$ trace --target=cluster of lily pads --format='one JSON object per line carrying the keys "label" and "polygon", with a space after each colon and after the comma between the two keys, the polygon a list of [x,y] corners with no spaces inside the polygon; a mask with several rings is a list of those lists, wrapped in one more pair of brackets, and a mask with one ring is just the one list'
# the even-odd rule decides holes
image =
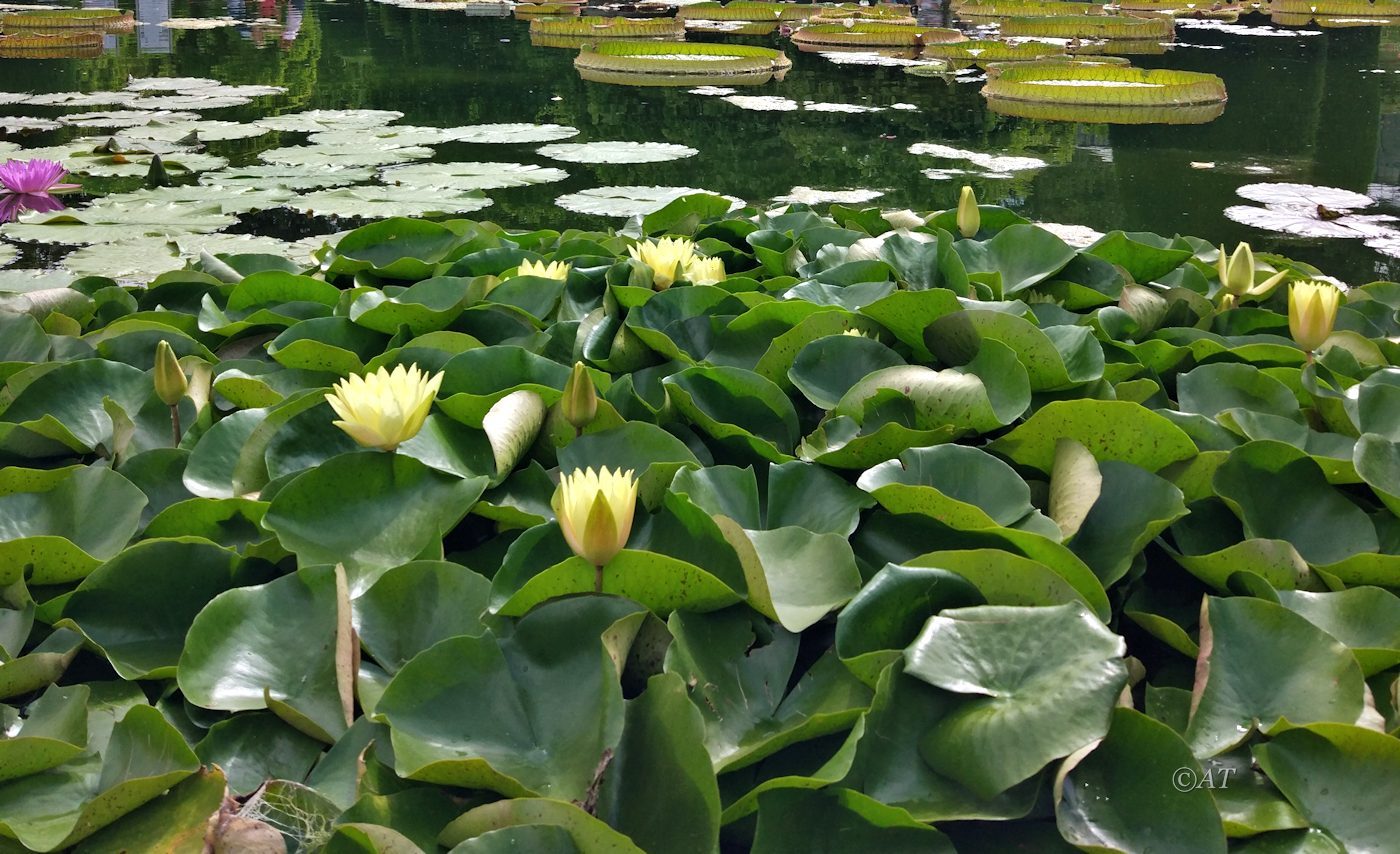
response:
{"label": "cluster of lily pads", "polygon": [[99,276],[0,298],[0,846],[33,851],[696,852],[920,851],[1390,851],[1400,830],[1392,799],[1400,763],[1400,285],[1383,281],[1340,290],[1308,264],[1189,237],[1115,231],[1082,250],[965,190],[957,207],[929,214],[858,207],[738,209],[725,197],[689,194],[614,231],[509,230],[487,221],[387,219],[348,232],[303,265],[275,255],[213,253],[136,287]]}

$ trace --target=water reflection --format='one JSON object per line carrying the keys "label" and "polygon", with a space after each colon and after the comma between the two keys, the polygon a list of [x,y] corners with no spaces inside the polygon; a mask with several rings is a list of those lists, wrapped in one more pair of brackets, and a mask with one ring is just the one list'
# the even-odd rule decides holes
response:
{"label": "water reflection", "polygon": [[0,195],[0,223],[15,221],[23,213],[30,211],[45,213],[63,210],[67,207],[62,200],[46,193],[6,193]]}
{"label": "water reflection", "polygon": [[136,18],[142,25],[137,27],[137,43],[139,52],[147,54],[169,54],[173,48],[173,30],[159,25],[171,18],[171,0],[136,0]]}
{"label": "water reflection", "polygon": [[236,29],[240,37],[261,49],[275,43],[283,50],[289,50],[298,37],[304,22],[306,6],[305,0],[227,0],[228,15],[240,22]]}

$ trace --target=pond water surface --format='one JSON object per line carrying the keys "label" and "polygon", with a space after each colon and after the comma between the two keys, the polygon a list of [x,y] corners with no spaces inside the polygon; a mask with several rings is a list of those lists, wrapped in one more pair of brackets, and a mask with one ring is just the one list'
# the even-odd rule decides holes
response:
{"label": "pond water surface", "polygon": [[[741,92],[796,101],[884,108],[869,112],[759,111],[683,88],[644,88],[584,82],[572,66],[574,51],[531,46],[527,21],[449,11],[428,11],[357,0],[186,2],[120,0],[141,22],[130,35],[107,36],[107,49],[94,59],[0,60],[0,91],[39,92],[119,90],[130,76],[199,76],[231,83],[287,86],[287,94],[202,113],[205,118],[241,121],[306,109],[373,108],[402,111],[404,124],[450,127],[485,122],[559,123],[581,130],[570,142],[623,140],[681,142],[699,153],[678,161],[624,165],[556,163],[537,153],[538,144],[491,145],[448,143],[435,146],[438,161],[505,161],[567,168],[563,182],[488,191],[495,205],[471,216],[513,227],[594,227],[622,222],[565,212],[554,203],[561,194],[607,185],[695,186],[760,204],[792,195],[795,188],[881,193],[872,205],[934,209],[951,206],[961,183],[971,183],[983,201],[1004,204],[1033,219],[1108,229],[1191,234],[1227,243],[1244,238],[1304,261],[1353,283],[1400,275],[1400,262],[1352,240],[1299,239],[1239,225],[1223,216],[1241,185],[1263,181],[1317,184],[1367,193],[1381,202],[1368,212],[1394,212],[1400,196],[1400,35],[1387,28],[1282,29],[1258,13],[1244,17],[1239,28],[1178,27],[1176,44],[1159,55],[1131,57],[1138,66],[1208,71],[1223,76],[1230,96],[1222,117],[1202,125],[1106,125],[1011,118],[989,111],[972,74],[959,81],[909,76],[901,68],[842,64],[797,49],[778,35],[741,41],[785,48],[795,67],[782,79]],[[314,218],[282,209],[249,215],[232,230],[295,238],[345,229],[357,222]],[[992,174],[960,159],[910,152],[918,143],[933,143],[936,151],[1033,157],[1046,166]],[[212,143],[209,150],[241,165],[269,148],[303,143],[304,134],[272,133],[244,140]],[[201,31],[158,27],[167,17],[237,18],[238,24]],[[79,134],[68,129],[5,138],[28,147],[52,145]],[[58,261],[64,247],[26,247],[18,264],[37,267]],[[19,105],[0,107],[1,114],[55,117],[57,109]],[[85,181],[103,191],[131,189],[139,179]]]}

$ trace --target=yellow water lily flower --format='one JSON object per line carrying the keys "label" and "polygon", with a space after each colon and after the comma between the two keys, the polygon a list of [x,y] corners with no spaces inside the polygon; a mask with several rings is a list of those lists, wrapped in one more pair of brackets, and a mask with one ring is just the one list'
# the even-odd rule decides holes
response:
{"label": "yellow water lily flower", "polygon": [[1292,337],[1299,346],[1310,354],[1320,348],[1332,332],[1342,292],[1332,284],[1318,281],[1294,282],[1289,291],[1289,326]]}
{"label": "yellow water lily flower", "polygon": [[1219,256],[1217,262],[1217,273],[1222,289],[1222,308],[1229,308],[1245,296],[1261,296],[1269,292],[1286,277],[1287,271],[1277,272],[1262,282],[1255,284],[1255,262],[1251,247],[1247,242],[1240,242],[1232,254],[1227,257],[1223,243],[1219,248]]}
{"label": "yellow water lily flower", "polygon": [[157,343],[154,368],[154,383],[156,394],[166,406],[176,406],[184,397],[188,389],[188,381],[170,344],[165,339]]}
{"label": "yellow water lily flower", "polygon": [[980,229],[980,212],[974,192],[970,186],[963,186],[960,193],[960,197],[957,209],[956,220],[957,227],[964,238],[970,238],[976,235]]}
{"label": "yellow water lily flower", "polygon": [[685,278],[695,284],[711,284],[722,281],[726,278],[727,274],[722,259],[714,257],[707,257],[695,256],[685,269]]}
{"label": "yellow water lily flower", "polygon": [[332,393],[324,397],[342,420],[332,422],[362,446],[391,451],[417,434],[424,423],[443,378],[442,372],[430,377],[415,364],[409,368],[399,365],[391,372],[384,367],[366,376],[353,375],[335,385]]}
{"label": "yellow water lily flower", "polygon": [[605,466],[596,473],[592,467],[563,476],[552,501],[552,506],[565,539],[573,551],[596,568],[595,591],[601,592],[603,567],[625,547],[631,531],[639,485],[632,471],[611,471]]}
{"label": "yellow water lily flower", "polygon": [[629,253],[633,259],[640,261],[652,269],[654,287],[658,290],[667,289],[678,279],[683,277],[686,270],[695,258],[694,245],[690,240],[683,238],[663,238],[658,241],[649,240],[629,247]]}
{"label": "yellow water lily flower", "polygon": [[546,265],[543,261],[536,261],[526,260],[520,264],[517,270],[516,276],[530,276],[561,281],[566,280],[570,271],[570,266],[567,262],[554,261]]}

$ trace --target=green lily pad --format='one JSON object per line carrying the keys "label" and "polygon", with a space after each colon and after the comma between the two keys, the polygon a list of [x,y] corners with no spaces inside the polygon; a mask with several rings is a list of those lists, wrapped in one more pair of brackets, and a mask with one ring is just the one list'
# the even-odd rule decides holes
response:
{"label": "green lily pad", "polygon": [[1132,709],[1115,708],[1107,735],[1086,757],[1068,762],[1056,785],[1056,812],[1059,829],[1067,840],[1084,849],[1125,852],[1157,849],[1224,853],[1227,849],[1225,832],[1210,789],[1196,785],[1204,779],[1202,771],[1183,739],[1168,727]]}
{"label": "green lily pad", "polygon": [[137,532],[147,497],[127,479],[109,469],[93,468],[74,470],[67,477],[36,492],[15,491],[0,497],[0,584],[12,584],[26,577],[33,584],[56,584],[84,578],[103,561],[115,557]]}
{"label": "green lily pad", "polygon": [[1262,769],[1314,827],[1324,830],[1349,852],[1384,852],[1400,829],[1400,824],[1385,798],[1389,783],[1400,769],[1400,743],[1395,738],[1360,727],[1340,724],[1317,723],[1283,732],[1253,750]]}
{"label": "green lily pad", "polygon": [[1039,409],[1025,422],[990,444],[987,449],[1008,457],[1018,464],[1031,466],[1049,474],[1053,466],[1056,442],[1061,438],[1073,438],[1088,449],[1097,460],[1117,460],[1134,464],[1153,473],[1170,463],[1190,458],[1198,452],[1188,435],[1164,417],[1138,404],[1124,401],[1070,400],[1052,402]]}
{"label": "green lily pad", "polygon": [[[919,754],[937,771],[961,782],[982,798],[992,798],[1033,775],[1052,760],[1077,751],[1107,734],[1113,705],[1127,680],[1123,640],[1101,624],[1081,603],[1035,608],[984,606],[951,610],[930,618],[919,638],[905,650],[906,671],[912,676],[965,697],[920,741]],[[1056,636],[1054,649],[1042,648],[1032,639]],[[979,746],[975,756],[969,757],[964,747],[971,742]]]}
{"label": "green lily pad", "polygon": [[615,749],[623,731],[624,705],[616,668],[604,651],[604,632],[636,629],[645,613],[626,601],[610,597],[577,599],[545,605],[520,621],[511,635],[499,638],[490,632],[477,636],[459,636],[439,642],[407,663],[389,684],[375,709],[391,729],[396,773],[407,778],[435,784],[491,789],[514,799],[553,794],[561,799],[582,798],[605,751]]}
{"label": "green lily pad", "polygon": [[186,698],[202,708],[236,711],[268,709],[309,736],[331,744],[351,723],[349,599],[342,571],[325,566],[304,568],[263,585],[229,590],[217,596],[196,615],[187,634],[177,669],[177,682]]}
{"label": "green lily pad", "polygon": [[1362,671],[1349,649],[1302,616],[1274,603],[1245,597],[1208,598],[1203,611],[1198,675],[1186,737],[1197,757],[1211,757],[1242,743],[1256,727],[1269,732],[1285,721],[1296,725],[1328,720],[1353,724],[1361,714],[1363,701]]}
{"label": "green lily pad", "polygon": [[440,538],[468,512],[487,484],[484,477],[465,479],[442,473],[402,454],[367,452],[340,455],[297,477],[275,495],[263,522],[306,565],[343,562],[355,576],[400,565],[441,548]]}

